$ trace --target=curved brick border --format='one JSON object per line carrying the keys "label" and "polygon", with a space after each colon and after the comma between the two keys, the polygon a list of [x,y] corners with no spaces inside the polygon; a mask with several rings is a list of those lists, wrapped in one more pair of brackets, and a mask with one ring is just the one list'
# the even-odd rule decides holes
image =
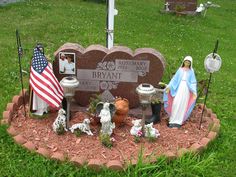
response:
{"label": "curved brick border", "polygon": [[[27,141],[24,137],[11,126],[11,122],[14,117],[16,112],[20,107],[23,103],[22,91],[19,94],[14,96],[11,103],[8,103],[6,109],[3,113],[3,118],[0,123],[10,126],[6,131],[12,136],[16,143],[20,144],[27,149],[31,151],[34,151],[44,156],[55,160],[64,161],[66,160],[67,155],[63,153],[59,152],[52,152],[43,147],[36,147],[31,141]],[[198,142],[196,142],[188,148],[181,148],[174,152],[168,151],[162,154],[169,160],[172,160],[178,157],[180,157],[189,152],[194,153],[201,153],[205,149],[206,149],[209,143],[216,139],[219,133],[220,127],[220,121],[217,117],[212,111],[211,109],[205,108],[205,115],[212,120],[212,124],[209,125],[209,133]],[[81,166],[87,164],[89,168],[99,171],[102,167],[106,167],[110,169],[120,171],[125,169],[129,165],[136,165],[138,160],[132,160],[128,163],[123,163],[118,160],[109,160],[106,164],[102,163],[99,159],[90,159],[90,160],[75,156],[68,160],[78,166]],[[23,90],[27,101],[29,97],[27,90]],[[156,162],[156,159],[147,162],[145,158],[143,163],[152,163]],[[197,108],[203,109],[203,104],[199,104]]]}

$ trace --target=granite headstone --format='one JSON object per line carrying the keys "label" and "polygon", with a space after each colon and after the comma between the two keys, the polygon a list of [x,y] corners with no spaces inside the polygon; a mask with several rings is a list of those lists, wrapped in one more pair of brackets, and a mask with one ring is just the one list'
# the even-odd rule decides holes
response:
{"label": "granite headstone", "polygon": [[172,12],[176,11],[178,7],[184,8],[182,10],[186,12],[195,12],[195,11],[197,8],[197,0],[165,0],[165,4],[166,3],[168,2],[169,6],[168,6],[170,11]]}
{"label": "granite headstone", "polygon": [[78,104],[82,106],[87,106],[89,103],[89,98],[94,94],[100,93],[104,101],[109,101],[117,97],[122,97],[128,99],[131,108],[139,106],[138,94],[135,91],[136,87],[141,83],[148,83],[156,87],[161,79],[165,68],[165,60],[161,53],[151,48],[140,48],[133,51],[127,47],[119,46],[114,47],[109,50],[103,46],[99,45],[92,45],[85,49],[78,44],[67,43],[62,46],[54,53],[55,57],[53,65],[55,75],[59,80],[68,75],[59,72],[59,58],[61,53],[69,54],[74,53],[75,58],[76,70],[74,74],[78,79],[80,83],[75,95],[75,99]]}

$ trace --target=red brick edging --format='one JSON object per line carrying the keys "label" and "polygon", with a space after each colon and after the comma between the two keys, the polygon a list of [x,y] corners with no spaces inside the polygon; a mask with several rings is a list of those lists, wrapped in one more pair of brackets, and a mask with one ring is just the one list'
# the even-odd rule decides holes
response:
{"label": "red brick edging", "polygon": [[[18,132],[11,126],[11,122],[13,118],[16,111],[22,106],[23,102],[22,91],[19,94],[14,96],[11,103],[8,103],[6,109],[3,113],[3,117],[1,123],[9,126],[7,132],[12,136],[16,143],[20,144],[24,147],[31,151],[34,151],[46,157],[56,160],[65,161],[67,158],[66,154],[59,152],[52,152],[42,147],[36,147],[33,142],[27,140],[22,136],[20,132]],[[188,148],[183,148],[179,149],[175,152],[169,151],[165,152],[163,155],[167,157],[168,160],[172,160],[178,157],[180,157],[189,152],[194,153],[201,153],[205,149],[206,149],[209,143],[216,139],[219,133],[220,127],[220,121],[217,117],[212,111],[211,109],[206,108],[205,112],[206,112],[207,116],[212,120],[212,124],[209,125],[209,132],[206,137],[203,137],[200,141],[193,144]],[[103,167],[106,167],[113,170],[118,170],[118,171],[122,170],[129,165],[134,165],[138,163],[135,159],[135,161],[131,160],[130,162],[125,164],[118,160],[109,160],[106,164],[102,163],[99,159],[90,159],[89,161],[86,159],[78,157],[72,157],[69,161],[79,166],[86,164],[88,165],[88,167],[98,171]],[[26,101],[28,98],[28,91],[24,90],[26,97]],[[203,108],[202,104],[197,105],[201,108]]]}

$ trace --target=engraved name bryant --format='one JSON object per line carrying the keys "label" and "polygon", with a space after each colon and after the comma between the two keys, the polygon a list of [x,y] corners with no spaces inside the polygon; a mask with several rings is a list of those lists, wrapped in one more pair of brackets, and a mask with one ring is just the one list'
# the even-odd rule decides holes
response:
{"label": "engraved name bryant", "polygon": [[137,82],[138,80],[138,76],[137,72],[116,71],[100,70],[96,70],[82,69],[78,69],[77,72],[77,76],[78,80],[89,80],[106,81],[110,81],[127,82]]}
{"label": "engraved name bryant", "polygon": [[110,72],[98,71],[93,71],[92,74],[92,78],[95,79],[110,80],[120,80],[121,78],[121,74],[123,73],[119,72],[112,72],[108,71]]}

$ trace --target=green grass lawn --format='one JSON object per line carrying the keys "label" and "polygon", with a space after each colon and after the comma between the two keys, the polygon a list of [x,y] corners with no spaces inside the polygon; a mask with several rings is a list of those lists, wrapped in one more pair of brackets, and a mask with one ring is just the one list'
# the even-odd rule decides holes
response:
{"label": "green grass lawn", "polygon": [[[141,47],[149,47],[157,49],[164,55],[167,65],[163,81],[168,82],[171,74],[176,71],[185,55],[191,55],[193,59],[193,65],[198,80],[207,79],[209,75],[204,68],[204,57],[213,51],[215,41],[219,38],[219,47],[218,52],[221,56],[223,61],[221,70],[213,75],[210,91],[206,105],[213,110],[221,121],[221,130],[218,139],[210,145],[208,149],[200,156],[187,155],[169,163],[161,158],[156,164],[148,165],[142,165],[141,163],[137,166],[118,173],[105,169],[98,173],[85,167],[79,168],[67,162],[62,163],[47,159],[37,154],[31,153],[16,144],[6,132],[7,126],[0,126],[0,176],[98,176],[213,176],[236,176],[236,104],[236,61],[235,57],[236,37],[236,0],[213,0],[222,7],[209,9],[205,18],[198,16],[177,17],[173,15],[161,14],[159,10],[163,8],[165,2],[158,0],[116,0],[116,6],[120,13],[115,18],[115,45],[123,45],[135,49]],[[24,52],[24,56],[22,62],[24,70],[28,71],[33,48],[37,42],[42,42],[45,46],[45,53],[53,58],[53,53],[63,44],[67,42],[74,42],[86,47],[92,44],[101,44],[105,46],[106,4],[95,0],[43,0],[39,1],[33,0],[26,0],[25,2],[8,5],[0,8],[0,89],[0,113],[5,110],[7,103],[11,101],[13,95],[18,94],[21,89],[19,77],[18,57],[16,47],[15,30],[19,28]],[[28,75],[24,74],[25,88],[27,88]]]}

